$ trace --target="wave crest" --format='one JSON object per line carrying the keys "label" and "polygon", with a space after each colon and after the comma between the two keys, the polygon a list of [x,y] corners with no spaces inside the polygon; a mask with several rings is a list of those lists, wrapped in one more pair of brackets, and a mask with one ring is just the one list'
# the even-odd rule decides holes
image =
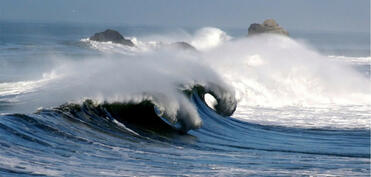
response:
{"label": "wave crest", "polygon": [[142,127],[153,130],[162,131],[166,131],[173,129],[184,133],[190,130],[200,128],[202,124],[202,120],[194,104],[191,100],[191,97],[196,96],[200,96],[204,101],[204,95],[208,93],[212,94],[217,99],[216,112],[222,116],[228,116],[232,115],[236,108],[237,102],[234,98],[233,92],[230,92],[224,88],[215,84],[211,84],[204,86],[198,85],[192,86],[192,90],[182,90],[188,97],[188,99],[179,99],[175,102],[165,95],[158,94],[151,95],[147,93],[140,95],[134,99],[118,102],[119,101],[111,102],[105,101],[101,103],[88,99],[79,104],[73,103],[67,103],[55,108],[54,109],[77,118],[87,118],[96,117],[113,119],[130,126],[137,127]]}

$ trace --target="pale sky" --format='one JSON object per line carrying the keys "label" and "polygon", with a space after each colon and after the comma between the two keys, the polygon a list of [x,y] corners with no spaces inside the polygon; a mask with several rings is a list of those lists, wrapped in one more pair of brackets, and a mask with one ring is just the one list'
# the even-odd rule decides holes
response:
{"label": "pale sky", "polygon": [[209,26],[239,28],[247,28],[251,23],[260,22],[268,18],[274,18],[282,26],[288,29],[309,30],[343,31],[366,32],[370,30],[370,0],[185,0],[181,1],[177,0],[0,0],[0,20],[7,21],[50,22],[104,23],[117,24],[142,25],[176,26],[181,27],[196,27]]}

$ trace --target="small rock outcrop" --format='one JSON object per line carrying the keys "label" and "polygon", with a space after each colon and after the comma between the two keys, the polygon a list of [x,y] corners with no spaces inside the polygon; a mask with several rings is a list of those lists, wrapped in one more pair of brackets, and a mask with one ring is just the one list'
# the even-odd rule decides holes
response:
{"label": "small rock outcrop", "polygon": [[186,42],[175,42],[170,44],[171,46],[172,47],[173,47],[186,50],[197,51],[197,49],[190,44]]}
{"label": "small rock outcrop", "polygon": [[130,40],[126,39],[118,32],[114,30],[108,29],[103,32],[96,33],[88,39],[95,41],[104,42],[112,41],[110,42],[117,43],[129,46],[134,46],[134,43]]}
{"label": "small rock outcrop", "polygon": [[278,34],[282,35],[289,36],[288,32],[283,28],[278,25],[275,20],[271,19],[270,19],[263,21],[263,24],[256,24],[258,23],[251,24],[249,28],[248,29],[248,36],[257,35],[255,34],[270,33]]}

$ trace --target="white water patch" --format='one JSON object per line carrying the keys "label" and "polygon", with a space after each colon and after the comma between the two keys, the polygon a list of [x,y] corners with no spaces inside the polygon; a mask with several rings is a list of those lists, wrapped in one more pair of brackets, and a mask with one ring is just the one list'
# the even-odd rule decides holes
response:
{"label": "white water patch", "polygon": [[160,35],[151,35],[139,37],[126,37],[134,43],[134,47],[132,47],[116,43],[108,42],[103,42],[93,41],[88,38],[81,39],[81,41],[87,43],[94,49],[107,53],[112,53],[128,55],[134,55],[152,51],[165,48],[175,42],[185,42],[190,44],[198,50],[202,51],[211,49],[216,47],[232,39],[232,37],[228,35],[223,31],[217,28],[210,27],[206,27],[198,30],[193,34],[188,33],[184,31],[180,31],[177,33],[172,33],[167,36],[166,34]]}
{"label": "white water patch", "polygon": [[[118,54],[130,56],[141,55],[145,53],[154,52],[158,51],[159,50],[166,50],[176,49],[176,46],[173,46],[173,42],[169,42],[158,40],[159,41],[149,39],[148,37],[143,37],[146,39],[140,39],[136,37],[128,37],[127,39],[131,40],[133,42],[134,46],[129,46],[117,43],[110,42],[102,42],[90,40],[89,38],[82,39],[79,41],[87,43],[91,48],[92,48],[102,52],[106,54]],[[178,42],[180,41],[176,41],[174,42]]]}
{"label": "white water patch", "polygon": [[[111,54],[117,54],[130,55],[134,55],[137,53],[146,51],[149,49],[146,47],[133,47],[117,43],[109,42],[111,41],[106,42],[102,42],[90,40],[89,38],[84,38],[79,41],[87,43],[90,47],[99,51]],[[138,44],[139,43],[135,40],[132,41],[135,42]]]}
{"label": "white water patch", "polygon": [[370,56],[366,57],[356,57],[340,56],[335,56],[333,55],[327,56],[335,61],[346,62],[346,63],[362,65],[370,65],[371,63],[371,58]]}
{"label": "white water patch", "polygon": [[47,82],[57,78],[59,77],[53,72],[50,73],[44,73],[41,79],[33,81],[26,81],[10,82],[6,82],[0,83],[0,100],[1,98],[2,97],[6,97],[18,95],[33,92],[40,88],[44,86]]}
{"label": "white water patch", "polygon": [[232,116],[252,123],[256,123],[264,125],[285,126],[289,127],[310,128],[318,128],[341,129],[370,129],[371,116],[370,111],[371,107],[368,105],[355,105],[343,106],[335,105],[324,107],[314,107],[292,106],[282,107],[278,108],[266,107],[252,106],[240,105],[238,111]]}
{"label": "white water patch", "polygon": [[48,163],[42,162],[38,162],[37,160],[58,162],[60,160],[41,157],[36,157],[28,161],[26,160],[13,157],[0,156],[0,163],[1,167],[10,170],[20,173],[23,173],[31,175],[40,176],[62,176],[64,172],[61,171],[57,169]]}
{"label": "white water patch", "polygon": [[190,42],[194,47],[200,50],[207,50],[218,46],[231,39],[231,37],[229,36],[223,31],[217,28],[210,27],[206,27],[196,31],[196,32],[194,36],[192,38]]}
{"label": "white water patch", "polygon": [[239,101],[234,117],[261,124],[302,127],[362,128],[370,129],[371,114],[370,103],[371,97],[371,81],[349,66],[336,62],[330,57],[321,55],[305,45],[290,38],[274,35],[263,35],[254,37],[231,41],[203,53],[202,59],[223,76],[226,82],[231,84],[236,91],[236,96]]}
{"label": "white water patch", "polygon": [[347,105],[352,104],[361,105],[368,104],[371,99],[369,87],[370,81],[349,67],[337,64],[327,57],[321,55],[292,39],[285,37],[273,35],[266,35],[229,42],[213,50],[204,53],[202,58],[220,73],[236,89],[240,105],[265,106],[273,107],[296,106],[319,106],[333,104]]}

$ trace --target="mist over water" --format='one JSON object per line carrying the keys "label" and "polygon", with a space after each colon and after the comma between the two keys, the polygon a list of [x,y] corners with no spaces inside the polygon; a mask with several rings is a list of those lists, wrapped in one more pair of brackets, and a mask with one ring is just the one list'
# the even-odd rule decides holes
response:
{"label": "mist over water", "polygon": [[323,55],[304,43],[286,37],[267,35],[231,41],[205,53],[203,57],[207,61],[222,74],[235,89],[239,103],[235,116],[254,122],[265,124],[276,125],[306,127],[369,128],[370,92],[370,79],[363,74],[343,62],[335,62],[329,57]]}
{"label": "mist over water", "polygon": [[369,97],[368,92],[369,80],[349,66],[331,61],[328,56],[323,56],[303,44],[299,43],[292,39],[284,37],[267,35],[244,39],[230,42],[205,54],[204,58],[221,70],[231,70],[226,75],[231,76],[230,80],[237,78],[235,89],[240,90],[238,85],[244,84],[240,91],[243,98],[249,98],[248,104],[276,106],[295,105],[311,105],[332,104],[367,104]]}

